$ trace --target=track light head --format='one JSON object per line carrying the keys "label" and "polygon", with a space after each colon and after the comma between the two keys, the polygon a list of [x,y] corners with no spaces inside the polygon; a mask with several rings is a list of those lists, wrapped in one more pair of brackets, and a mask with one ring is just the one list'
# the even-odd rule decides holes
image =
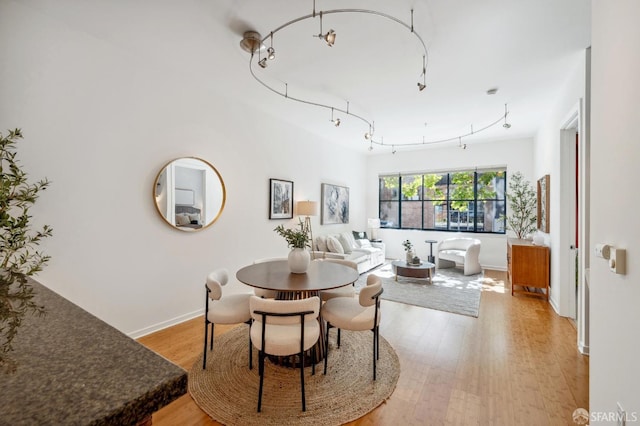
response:
{"label": "track light head", "polygon": [[511,128],[511,124],[510,124],[506,122],[503,125],[504,128],[507,129]]}
{"label": "track light head", "polygon": [[269,60],[274,60],[275,58],[275,49],[273,47],[269,47],[267,50],[267,52],[268,56],[267,56]]}
{"label": "track light head", "polygon": [[260,67],[265,68],[267,67],[267,58],[262,58],[258,63]]}
{"label": "track light head", "polygon": [[372,136],[370,132],[366,132],[364,135],[364,138],[367,140],[371,140],[371,138]]}
{"label": "track light head", "polygon": [[338,127],[340,126],[341,122],[340,118],[335,118],[337,119],[333,120],[335,126]]}
{"label": "track light head", "polygon": [[369,151],[373,151],[373,148],[372,143],[368,149]]}
{"label": "track light head", "polygon": [[423,91],[426,87],[426,85],[422,83],[418,82],[417,85],[419,89],[419,91]]}
{"label": "track light head", "polygon": [[334,30],[332,29],[330,29],[323,37],[329,47],[332,47],[335,42],[336,36],[336,34]]}

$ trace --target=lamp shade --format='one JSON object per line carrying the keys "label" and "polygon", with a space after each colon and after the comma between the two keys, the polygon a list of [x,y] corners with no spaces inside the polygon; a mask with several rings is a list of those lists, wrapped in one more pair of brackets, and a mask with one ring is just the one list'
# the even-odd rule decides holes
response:
{"label": "lamp shade", "polygon": [[318,216],[318,203],[314,201],[298,201],[297,204],[297,214],[303,216]]}
{"label": "lamp shade", "polygon": [[369,218],[368,221],[368,228],[375,229],[381,228],[380,227],[381,225],[380,220],[379,218]]}

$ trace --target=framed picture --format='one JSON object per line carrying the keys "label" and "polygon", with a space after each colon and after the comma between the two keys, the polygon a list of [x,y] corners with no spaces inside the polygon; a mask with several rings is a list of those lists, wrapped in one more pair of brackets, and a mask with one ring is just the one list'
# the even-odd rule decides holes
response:
{"label": "framed picture", "polygon": [[270,179],[269,215],[269,219],[291,219],[293,216],[293,182],[291,181],[276,179]]}
{"label": "framed picture", "polygon": [[546,175],[538,180],[537,185],[537,228],[542,232],[549,233],[549,194],[550,176]]}
{"label": "framed picture", "polygon": [[321,224],[344,224],[349,223],[349,188],[330,184],[323,183],[321,186],[322,195],[321,216]]}

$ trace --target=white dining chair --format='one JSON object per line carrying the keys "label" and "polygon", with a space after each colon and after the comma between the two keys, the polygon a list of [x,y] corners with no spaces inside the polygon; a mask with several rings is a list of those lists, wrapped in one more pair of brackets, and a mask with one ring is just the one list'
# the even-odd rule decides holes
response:
{"label": "white dining chair", "polygon": [[[349,297],[353,298],[355,295],[355,290],[354,283],[353,284],[329,290],[324,290],[320,292],[320,299],[324,302],[336,297]],[[342,259],[322,259],[317,261],[329,262],[343,265],[351,268],[357,271],[357,264],[353,261]]]}
{"label": "white dining chair", "polygon": [[[210,328],[210,336],[209,351],[213,351],[214,335],[214,328],[215,324],[230,324],[245,323],[251,326],[251,316],[249,308],[249,299],[253,296],[251,293],[239,294],[235,294],[223,296],[222,287],[226,285],[228,281],[228,271],[223,268],[215,270],[208,275],[205,285],[206,292],[205,305],[205,328],[204,339],[203,370],[206,366],[208,333]],[[252,369],[252,350],[251,341],[249,338],[249,368]]]}
{"label": "white dining chair", "polygon": [[358,298],[338,297],[329,300],[323,304],[321,311],[323,320],[326,321],[326,341],[324,365],[324,374],[326,374],[329,354],[329,329],[333,327],[337,328],[337,344],[340,348],[340,330],[361,331],[371,330],[373,334],[373,380],[376,380],[376,362],[379,357],[379,325],[381,317],[380,306],[380,296],[383,292],[382,283],[379,277],[371,273],[367,278],[367,285],[361,289]]}
{"label": "white dining chair", "polygon": [[[254,288],[254,294],[259,297],[275,299],[277,295],[277,291],[273,290]],[[252,263],[256,264],[268,262],[273,261],[278,261],[287,260],[287,258],[260,258],[262,259],[257,259]]]}
{"label": "white dining chair", "polygon": [[[261,412],[262,395],[264,379],[264,359],[266,355],[283,356],[298,355],[300,368],[302,411],[306,411],[306,403],[304,381],[304,373],[305,351],[312,349],[312,359],[315,359],[315,345],[319,338],[320,328],[318,318],[320,307],[320,301],[317,296],[296,300],[281,300],[265,299],[255,296],[250,297],[250,310],[253,321],[250,334],[252,343],[259,351],[259,371],[260,379],[257,412]],[[315,374],[315,363],[312,362],[312,374]]]}

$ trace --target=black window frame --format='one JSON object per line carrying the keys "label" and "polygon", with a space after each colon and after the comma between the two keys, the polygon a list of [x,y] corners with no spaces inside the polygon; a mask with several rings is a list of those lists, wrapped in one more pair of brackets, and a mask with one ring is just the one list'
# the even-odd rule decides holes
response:
{"label": "black window frame", "polygon": [[[379,175],[378,202],[379,212],[378,216],[381,220],[381,227],[387,229],[440,231],[445,232],[460,232],[482,234],[506,234],[506,212],[507,167],[493,167],[481,169],[468,169],[449,171],[384,174]],[[479,190],[486,183],[478,180],[484,173],[496,173],[491,179],[500,178],[495,188],[493,197],[483,197]],[[421,206],[420,223],[403,224],[403,204],[406,209],[411,204],[414,211],[413,216],[415,220],[415,206],[418,202]],[[486,220],[486,203],[493,203],[493,220],[497,230],[485,230]],[[439,180],[430,184],[434,190],[427,190],[425,186],[425,176],[430,176],[434,179],[441,176]],[[405,196],[402,179],[411,179],[414,184],[406,187],[409,197]],[[454,177],[462,181],[460,189],[456,191]],[[466,210],[452,207],[466,202],[468,206]],[[387,179],[393,179],[393,188],[384,183]],[[415,176],[420,176],[421,180],[416,189]],[[465,184],[468,180],[472,173],[472,183]],[[480,216],[485,219],[479,223]],[[431,214],[430,208],[434,209]]]}

